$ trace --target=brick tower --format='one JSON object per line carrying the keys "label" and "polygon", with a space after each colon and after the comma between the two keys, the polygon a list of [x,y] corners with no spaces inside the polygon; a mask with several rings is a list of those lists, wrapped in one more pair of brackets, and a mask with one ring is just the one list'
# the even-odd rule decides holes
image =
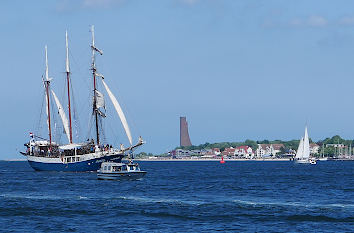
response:
{"label": "brick tower", "polygon": [[190,146],[192,145],[191,142],[188,131],[188,124],[186,120],[186,117],[180,117],[180,145],[181,147]]}

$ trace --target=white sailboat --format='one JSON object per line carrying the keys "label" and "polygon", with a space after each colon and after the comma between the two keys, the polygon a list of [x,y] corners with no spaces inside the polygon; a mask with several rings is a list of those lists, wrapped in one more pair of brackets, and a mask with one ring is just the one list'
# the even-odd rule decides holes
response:
{"label": "white sailboat", "polygon": [[[104,53],[95,46],[94,28],[93,25],[91,29],[92,35],[92,42],[91,46],[92,54],[92,60],[91,67],[93,79],[93,90],[92,115],[95,121],[96,136],[96,140],[87,141],[82,143],[74,143],[73,141],[70,93],[70,74],[68,40],[66,31],[66,61],[65,66],[67,89],[68,107],[67,111],[69,117],[67,117],[65,111],[56,94],[51,88],[51,78],[49,78],[48,64],[47,47],[45,47],[45,59],[46,63],[45,76],[43,79],[46,101],[46,112],[48,131],[48,139],[41,137],[37,134],[30,133],[30,142],[25,144],[26,148],[26,152],[20,152],[26,156],[29,163],[35,170],[48,171],[97,171],[100,167],[102,162],[109,161],[121,162],[122,158],[144,143],[141,136],[136,144],[133,144],[131,133],[125,116],[119,103],[104,80],[103,75],[97,73],[97,69],[95,59],[97,53],[101,55]],[[107,116],[101,110],[106,108],[103,94],[97,90],[97,79],[101,79],[104,87],[119,117],[124,129],[130,145],[126,148],[121,144],[120,148],[115,149],[110,144],[103,144],[99,137],[102,130],[98,122]],[[53,97],[69,144],[60,145],[52,140],[52,132],[51,103],[50,105],[51,95]]]}
{"label": "white sailboat", "polygon": [[316,164],[316,162],[314,159],[310,159],[310,149],[309,138],[307,128],[306,126],[305,129],[304,137],[301,138],[298,148],[295,158],[295,162],[298,163],[305,163]]}

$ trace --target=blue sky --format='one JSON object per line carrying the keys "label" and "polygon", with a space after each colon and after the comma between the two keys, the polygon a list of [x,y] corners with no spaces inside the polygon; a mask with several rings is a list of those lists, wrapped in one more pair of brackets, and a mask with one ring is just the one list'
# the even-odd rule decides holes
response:
{"label": "blue sky", "polygon": [[[79,115],[81,135],[86,135],[89,116],[89,93],[91,89],[90,62],[90,25],[95,24],[97,46],[104,51],[104,55],[98,59],[99,72],[104,74],[107,82],[122,104],[132,129],[133,137],[143,136],[147,142],[142,151],[161,153],[179,145],[179,116],[187,116],[192,143],[272,139],[297,139],[303,134],[304,126],[308,121],[310,137],[316,140],[338,134],[347,138],[354,138],[353,110],[354,91],[354,1],[309,0],[303,1],[259,0],[100,0],[4,1],[0,2],[1,50],[0,56],[3,106],[1,121],[1,139],[2,151],[0,159],[21,158],[18,154],[38,122],[43,91],[41,79],[44,69],[44,46],[48,44],[50,75],[53,79],[52,86],[60,98],[64,98],[65,30],[69,32],[70,56],[76,105]],[[117,146],[119,142],[128,143],[119,121],[112,109],[108,109],[107,134]]]}

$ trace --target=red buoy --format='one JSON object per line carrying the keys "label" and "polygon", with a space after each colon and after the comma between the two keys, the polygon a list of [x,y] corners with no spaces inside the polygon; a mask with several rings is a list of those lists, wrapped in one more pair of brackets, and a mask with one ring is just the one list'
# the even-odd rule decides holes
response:
{"label": "red buoy", "polygon": [[223,158],[223,157],[222,155],[220,162],[222,164],[226,163],[225,162]]}

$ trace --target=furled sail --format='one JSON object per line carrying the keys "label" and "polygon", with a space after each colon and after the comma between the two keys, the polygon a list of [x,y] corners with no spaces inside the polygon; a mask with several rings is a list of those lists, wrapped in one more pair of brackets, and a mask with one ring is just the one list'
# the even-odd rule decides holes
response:
{"label": "furled sail", "polygon": [[308,159],[310,155],[309,137],[308,134],[307,127],[305,127],[304,143],[304,147],[303,156],[304,159]]}
{"label": "furled sail", "polygon": [[100,92],[96,90],[95,93],[96,91],[96,107],[97,109],[103,107],[101,108],[105,108],[105,104],[104,95]]}
{"label": "furled sail", "polygon": [[51,90],[56,104],[58,109],[59,114],[61,118],[64,128],[66,134],[68,138],[69,143],[70,141],[70,136],[69,123],[64,111],[64,110],[59,100],[53,90]]}
{"label": "furled sail", "polygon": [[304,146],[304,138],[302,137],[299,144],[296,154],[296,156],[294,156],[298,159],[302,159],[303,158]]}
{"label": "furled sail", "polygon": [[132,138],[130,130],[125,116],[120,105],[117,100],[113,94],[110,90],[106,83],[105,83],[103,79],[102,78],[102,82],[113,104],[120,119],[125,131],[127,136],[131,146],[132,144]]}

